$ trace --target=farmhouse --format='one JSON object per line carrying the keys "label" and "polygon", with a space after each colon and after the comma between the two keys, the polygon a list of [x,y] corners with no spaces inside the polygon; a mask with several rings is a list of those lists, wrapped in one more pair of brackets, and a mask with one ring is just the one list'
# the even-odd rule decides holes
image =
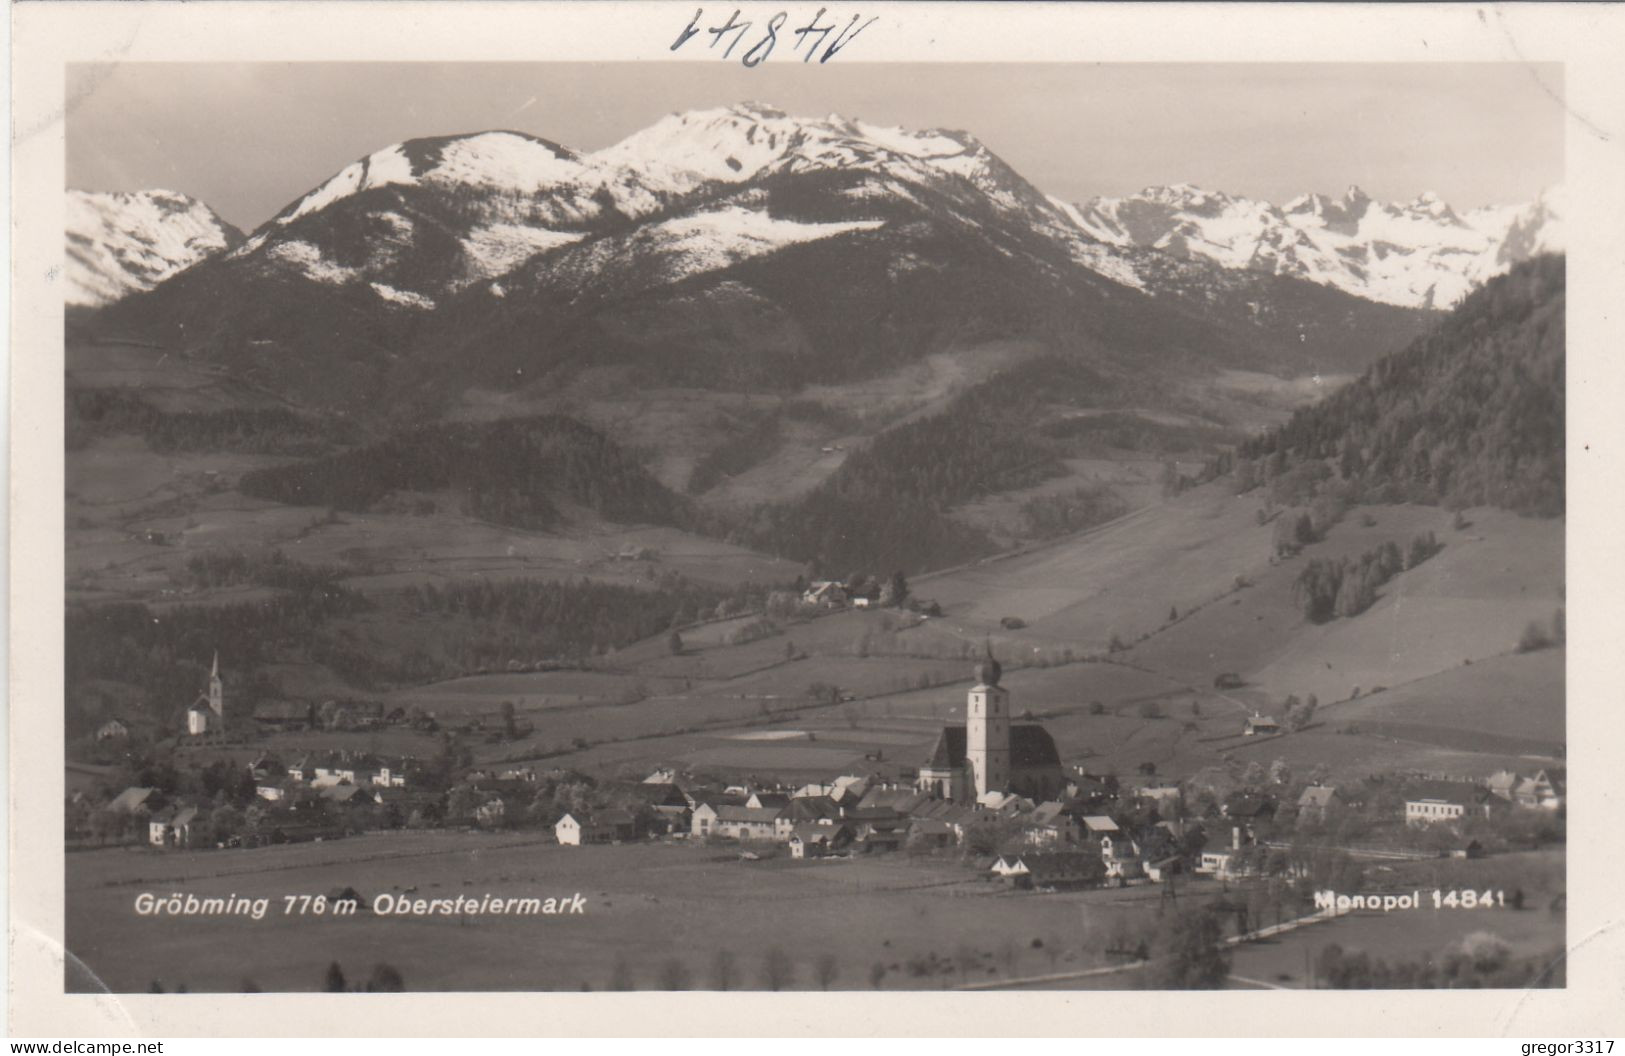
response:
{"label": "farmhouse", "polygon": [[1566,788],[1566,773],[1560,770],[1549,771],[1539,770],[1534,775],[1519,782],[1512,798],[1519,806],[1556,812],[1563,804]]}
{"label": "farmhouse", "polygon": [[1337,810],[1342,804],[1334,787],[1316,785],[1305,788],[1301,794],[1298,803],[1300,823],[1324,820],[1328,813]]}
{"label": "farmhouse", "polygon": [[115,718],[108,721],[98,728],[95,734],[95,739],[99,742],[110,740],[121,740],[129,738],[129,729],[124,723]]}
{"label": "farmhouse", "polygon": [[803,823],[795,825],[787,842],[792,858],[811,858],[824,857],[844,850],[852,844],[853,838],[851,827],[845,824],[832,824]]}
{"label": "farmhouse", "polygon": [[193,826],[197,822],[199,811],[194,807],[175,807],[164,811],[152,817],[149,823],[149,841],[153,846],[190,847],[193,840]]}
{"label": "farmhouse", "polygon": [[778,838],[778,827],[776,823],[780,810],[771,808],[753,808],[741,805],[704,803],[693,812],[691,823],[691,834],[700,837],[715,836],[745,840],[773,840]]}
{"label": "farmhouse", "polygon": [[911,822],[908,832],[908,839],[912,845],[933,849],[947,848],[956,845],[960,837],[961,829],[950,822],[936,818],[916,818]]}
{"label": "farmhouse", "polygon": [[1281,728],[1278,722],[1274,718],[1255,713],[1244,722],[1243,736],[1273,735],[1281,732]]}
{"label": "farmhouse", "polygon": [[978,802],[991,792],[1009,792],[1039,801],[1051,799],[1061,792],[1066,782],[1056,746],[1048,731],[1038,724],[1010,724],[1009,692],[998,684],[1003,671],[997,660],[990,655],[975,667],[975,683],[967,697],[966,724],[944,726],[930,754],[921,766],[915,787],[921,792],[955,802]]}
{"label": "farmhouse", "polygon": [[336,805],[345,807],[371,805],[377,802],[375,795],[360,786],[348,784],[324,786],[320,792],[321,798]]}
{"label": "farmhouse", "polygon": [[1105,874],[1100,858],[1087,852],[1031,852],[1000,857],[993,865],[990,871],[1011,886],[1025,889],[1071,887],[1079,887],[1099,883]]}
{"label": "farmhouse", "polygon": [[1073,818],[1064,813],[1064,805],[1058,801],[1050,801],[1039,805],[1023,819],[1023,839],[1034,847],[1057,848],[1074,845],[1079,842],[1079,828]]}
{"label": "farmhouse", "polygon": [[848,595],[844,585],[837,581],[818,581],[811,584],[804,593],[802,599],[805,604],[829,607],[840,607],[847,603]]}
{"label": "farmhouse", "polygon": [[604,844],[633,839],[635,835],[635,823],[631,814],[621,810],[606,810],[594,815],[579,817],[568,812],[554,825],[555,835],[559,844],[575,846],[591,844]]}
{"label": "farmhouse", "polygon": [[1103,833],[1099,838],[1100,858],[1105,867],[1105,876],[1115,879],[1130,879],[1141,875],[1142,871],[1138,851],[1132,839],[1122,832]]}

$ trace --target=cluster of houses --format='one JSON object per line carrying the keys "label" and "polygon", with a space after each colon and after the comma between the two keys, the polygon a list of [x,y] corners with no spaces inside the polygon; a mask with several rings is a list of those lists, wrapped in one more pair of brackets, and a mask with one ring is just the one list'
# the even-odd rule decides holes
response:
{"label": "cluster of houses", "polygon": [[[331,752],[305,755],[286,765],[272,755],[262,755],[247,765],[262,820],[253,839],[265,842],[282,842],[342,835],[348,829],[346,814],[360,807],[394,806],[404,814],[440,798],[415,787],[419,772],[411,759],[386,759],[362,753]],[[156,788],[132,787],[119,792],[104,808],[115,814],[145,818],[148,844],[161,847],[193,847],[220,841],[212,826],[212,806],[202,799],[167,796]]]}
{"label": "cluster of houses", "polygon": [[1473,816],[1492,817],[1498,812],[1514,807],[1556,813],[1566,804],[1566,772],[1560,769],[1538,769],[1525,776],[1508,770],[1497,772],[1481,784],[1467,781],[1431,780],[1420,782],[1412,787],[1405,804],[1405,820],[1407,824],[1421,826],[1456,821]]}

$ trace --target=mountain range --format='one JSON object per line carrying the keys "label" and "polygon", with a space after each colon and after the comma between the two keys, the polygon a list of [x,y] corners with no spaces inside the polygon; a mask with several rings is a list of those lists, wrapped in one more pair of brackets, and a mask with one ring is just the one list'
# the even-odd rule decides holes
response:
{"label": "mountain range", "polygon": [[1487,206],[1459,213],[1430,191],[1405,204],[1377,202],[1353,185],[1338,199],[1319,194],[1300,195],[1282,206],[1183,184],[1150,188],[1123,198],[1099,198],[1067,207],[1077,227],[1111,246],[1151,248],[1176,256],[1210,260],[1228,268],[1259,270],[1306,279],[1387,304],[1427,308],[1447,308],[1488,279],[1533,255],[1561,251],[1562,188],[1547,189],[1534,202],[1520,206]]}
{"label": "mountain range", "polygon": [[[241,239],[202,205],[160,193],[79,198],[127,206],[131,215],[71,228],[69,242],[102,248],[73,254],[76,288],[107,290],[103,307],[70,315],[71,332],[155,343],[186,363],[326,423],[343,420],[375,440],[434,421],[568,414],[636,449],[664,487],[707,500],[713,484],[761,466],[767,499],[799,497],[841,466],[845,447],[949,406],[1022,417],[1014,432],[961,433],[940,441],[1021,446],[1011,436],[1046,427],[1077,437],[1083,414],[1130,414],[1114,435],[1233,436],[1285,414],[1273,387],[1283,379],[1352,375],[1426,331],[1459,296],[1517,260],[1559,246],[1560,198],[1460,214],[1428,195],[1404,206],[1378,204],[1353,189],[1337,201],[1309,195],[1280,207],[1183,185],[1072,204],[1043,193],[967,131],[888,129],[840,117],[799,118],[757,103],[670,115],[610,147],[587,154],[522,132],[500,131],[407,140],[356,159]],[[958,496],[998,491],[972,467],[1005,464],[967,449]],[[146,247],[175,254],[139,272],[123,265]],[[952,401],[1000,383],[999,399]],[[794,406],[797,424],[781,425],[771,408]]]}
{"label": "mountain range", "polygon": [[[1407,204],[1378,203],[1354,186],[1339,198],[1305,193],[1282,206],[1183,184],[1147,188],[1136,195],[1071,203],[1042,194],[968,133],[938,130],[916,133],[846,120],[795,118],[759,104],[673,115],[607,149],[586,155],[523,133],[494,132],[406,141],[362,157],[285,208],[246,240],[201,203],[173,192],[70,193],[69,231],[75,304],[107,304],[218,253],[335,284],[363,282],[380,298],[420,309],[469,285],[505,274],[534,256],[572,245],[617,222],[654,220],[669,259],[658,275],[665,281],[796,243],[879,226],[881,217],[810,227],[774,222],[744,201],[729,209],[679,209],[691,222],[673,222],[672,207],[778,176],[861,171],[866,179],[849,196],[909,197],[909,188],[924,187],[1021,224],[1052,241],[1078,263],[1133,288],[1155,288],[1159,278],[1140,250],[1313,281],[1401,308],[1442,308],[1520,259],[1561,248],[1561,191],[1556,187],[1529,204],[1483,207],[1460,213],[1428,191]],[[425,230],[409,210],[362,209],[372,225],[364,230],[303,222],[351,199],[375,204],[387,194],[415,205],[437,194],[458,222]],[[359,254],[352,243],[359,234],[372,244]]]}

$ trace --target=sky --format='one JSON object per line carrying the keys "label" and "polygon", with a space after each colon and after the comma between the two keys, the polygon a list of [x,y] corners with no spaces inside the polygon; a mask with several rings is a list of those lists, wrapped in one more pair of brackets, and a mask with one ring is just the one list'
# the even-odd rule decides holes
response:
{"label": "sky", "polygon": [[805,117],[835,113],[874,124],[968,130],[1044,192],[1075,201],[1183,182],[1281,204],[1302,192],[1340,193],[1353,183],[1381,200],[1407,201],[1431,190],[1459,209],[1525,202],[1563,178],[1562,68],[1555,64],[844,64],[840,67],[723,63],[151,63],[75,65],[68,70],[67,185],[92,190],[170,189],[198,197],[235,225],[249,231],[353,160],[403,139],[504,128],[531,133],[585,152],[607,146],[673,112],[756,100]]}

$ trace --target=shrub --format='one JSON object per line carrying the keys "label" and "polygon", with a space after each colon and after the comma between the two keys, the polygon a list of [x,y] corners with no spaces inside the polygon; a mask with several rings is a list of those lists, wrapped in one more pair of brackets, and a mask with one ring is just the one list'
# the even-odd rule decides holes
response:
{"label": "shrub", "polygon": [[1552,644],[1545,632],[1536,622],[1531,621],[1524,630],[1517,644],[1517,652],[1526,653],[1546,648]]}

